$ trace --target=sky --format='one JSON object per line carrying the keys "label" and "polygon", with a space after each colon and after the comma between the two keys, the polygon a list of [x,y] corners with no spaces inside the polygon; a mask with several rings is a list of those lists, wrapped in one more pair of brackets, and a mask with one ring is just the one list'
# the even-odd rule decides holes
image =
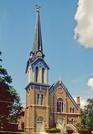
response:
{"label": "sky", "polygon": [[2,58],[3,60],[2,65],[6,68],[8,72],[11,76],[13,80],[12,84],[19,94],[20,95],[22,104],[25,105],[25,88],[27,84],[25,70],[27,61],[29,57],[29,53],[33,46],[34,32],[35,32],[36,12],[35,6],[38,2],[41,7],[40,11],[42,36],[44,53],[45,55],[45,59],[50,67],[49,74],[49,84],[52,84],[57,81],[61,79],[73,97],[80,96],[83,104],[87,98],[93,98],[93,0],[87,1],[89,0],[0,0],[0,51],[2,51]]}

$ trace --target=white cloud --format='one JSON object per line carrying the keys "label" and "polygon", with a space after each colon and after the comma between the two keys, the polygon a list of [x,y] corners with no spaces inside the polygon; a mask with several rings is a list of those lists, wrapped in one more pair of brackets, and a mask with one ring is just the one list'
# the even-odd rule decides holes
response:
{"label": "white cloud", "polygon": [[87,48],[93,48],[93,0],[78,0],[78,5],[77,10],[75,16],[76,26],[74,30],[75,32],[75,39],[77,39],[80,43],[82,45]]}
{"label": "white cloud", "polygon": [[81,101],[80,105],[81,103],[80,107],[83,108],[85,108],[83,107],[87,104],[87,100],[86,99],[81,97]]}
{"label": "white cloud", "polygon": [[91,88],[89,89],[93,89],[93,77],[92,77],[88,79],[87,86]]}

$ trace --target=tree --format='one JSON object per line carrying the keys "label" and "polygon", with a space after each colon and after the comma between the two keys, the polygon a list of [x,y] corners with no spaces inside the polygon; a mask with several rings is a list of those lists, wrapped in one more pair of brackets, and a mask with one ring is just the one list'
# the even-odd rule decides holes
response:
{"label": "tree", "polygon": [[77,128],[80,130],[85,130],[89,131],[93,130],[93,99],[87,99],[87,105],[85,105],[84,109],[81,109],[81,123],[77,124]]}
{"label": "tree", "polygon": [[[13,87],[12,85],[11,87],[12,80],[11,75],[10,77],[6,69],[0,64],[0,124],[5,124],[6,122],[8,123],[12,122],[16,122],[17,120],[17,118],[22,107],[21,106],[20,102],[20,98],[18,94],[14,88]],[[2,62],[2,59],[0,58],[0,62]],[[0,53],[0,57],[1,57],[1,51]]]}

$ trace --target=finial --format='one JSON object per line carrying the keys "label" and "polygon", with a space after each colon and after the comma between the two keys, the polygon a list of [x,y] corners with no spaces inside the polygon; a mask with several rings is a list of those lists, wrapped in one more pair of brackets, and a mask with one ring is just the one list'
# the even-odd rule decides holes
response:
{"label": "finial", "polygon": [[37,3],[35,6],[36,6],[36,10],[39,14],[40,10],[40,7]]}

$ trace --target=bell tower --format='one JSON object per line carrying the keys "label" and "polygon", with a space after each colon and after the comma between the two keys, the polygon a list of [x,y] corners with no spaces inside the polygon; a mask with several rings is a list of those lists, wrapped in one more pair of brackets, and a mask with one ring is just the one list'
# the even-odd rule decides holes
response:
{"label": "bell tower", "polygon": [[36,9],[36,19],[35,32],[34,37],[33,48],[30,53],[29,58],[27,62],[26,71],[27,80],[26,93],[26,103],[25,120],[25,131],[28,132],[44,132],[49,126],[49,118],[48,120],[49,115],[48,96],[48,91],[49,87],[48,82],[48,72],[49,68],[47,64],[44,59],[45,56],[43,52],[42,37],[41,32],[40,15],[40,8],[37,4]]}

